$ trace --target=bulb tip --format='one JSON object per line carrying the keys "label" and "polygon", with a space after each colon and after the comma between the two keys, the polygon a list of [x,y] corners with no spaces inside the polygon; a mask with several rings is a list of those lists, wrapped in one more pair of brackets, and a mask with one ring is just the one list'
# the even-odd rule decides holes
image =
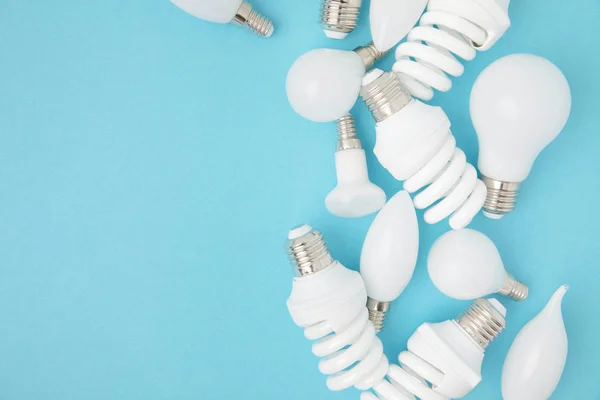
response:
{"label": "bulb tip", "polygon": [[291,229],[288,234],[288,239],[290,240],[294,240],[299,238],[311,232],[312,231],[312,227],[306,224],[303,224]]}
{"label": "bulb tip", "polygon": [[495,220],[499,220],[503,218],[505,216],[502,214],[498,214],[486,211],[483,211],[484,216],[485,216],[488,218]]}
{"label": "bulb tip", "polygon": [[341,40],[345,39],[348,35],[348,33],[324,29],[325,36],[331,39]]}

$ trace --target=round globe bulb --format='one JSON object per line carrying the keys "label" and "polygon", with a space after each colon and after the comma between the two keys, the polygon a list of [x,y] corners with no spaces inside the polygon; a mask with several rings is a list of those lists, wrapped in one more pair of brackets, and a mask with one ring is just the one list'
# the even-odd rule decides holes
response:
{"label": "round globe bulb", "polygon": [[290,70],[287,77],[286,88],[288,99],[293,109],[299,114],[305,118],[315,122],[330,122],[338,120],[347,114],[356,102],[361,88],[362,80],[366,72],[365,64],[360,56],[355,52],[330,49],[316,49],[304,54],[295,61]]}

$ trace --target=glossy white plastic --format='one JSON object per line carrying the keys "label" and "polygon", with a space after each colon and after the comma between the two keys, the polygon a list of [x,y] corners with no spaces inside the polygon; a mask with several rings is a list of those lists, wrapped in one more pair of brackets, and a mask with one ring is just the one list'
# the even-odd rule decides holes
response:
{"label": "glossy white plastic", "polygon": [[[432,224],[451,216],[449,222],[452,229],[459,229],[468,225],[483,206],[487,192],[484,183],[477,179],[475,168],[467,162],[465,154],[456,147],[456,141],[450,130],[450,121],[441,108],[425,104],[417,100],[413,100],[402,109],[376,125],[377,136],[374,151],[380,163],[397,179],[404,182],[404,189],[410,193],[424,189],[414,197],[415,207],[419,209],[429,208],[424,215],[426,222]],[[374,69],[365,76],[364,85],[382,74],[382,70]]]}
{"label": "glossy white plastic", "polygon": [[233,19],[242,4],[243,0],[171,0],[173,3],[188,13],[198,18],[208,21],[218,23],[230,23]]}
{"label": "glossy white plastic", "polygon": [[369,297],[381,302],[391,302],[399,296],[411,280],[417,260],[419,245],[419,236],[418,223],[415,210],[410,197],[407,192],[401,191],[391,198],[376,217],[368,231],[361,254],[360,269]]}
{"label": "glossy white plastic", "polygon": [[380,52],[389,50],[401,41],[414,26],[423,12],[427,4],[427,0],[371,0],[370,13],[370,26],[374,44]]}
{"label": "glossy white plastic", "polygon": [[329,122],[336,121],[348,113],[355,103],[360,91],[362,79],[366,72],[364,62],[356,52],[330,49],[315,49],[299,57],[292,66],[287,76],[286,89],[288,99],[293,109],[303,117],[316,122]]}
{"label": "glossy white plastic", "polygon": [[386,196],[382,189],[369,181],[365,152],[363,149],[347,149],[345,150],[336,152],[335,156],[337,180],[337,186],[330,192],[325,201],[326,207],[334,215],[347,218],[357,218],[369,215],[381,209],[384,205],[386,201]]}
{"label": "glossy white plastic", "polygon": [[511,346],[504,364],[502,374],[502,395],[504,400],[546,400],[551,396],[559,382],[565,366],[568,352],[568,340],[563,320],[561,307],[563,298],[569,286],[563,285],[555,292],[544,309],[521,330]]}
{"label": "glossy white plastic", "polygon": [[527,178],[534,163],[540,152],[557,137],[567,122],[571,107],[571,96],[568,82],[560,70],[548,60],[531,54],[514,54],[499,59],[487,67],[476,80],[470,98],[470,111],[472,120],[479,139],[480,150],[479,157],[479,169],[484,176],[502,182],[522,182]]}
{"label": "glossy white plastic", "polygon": [[496,293],[500,291],[509,277],[506,271],[499,253],[493,242],[483,233],[469,229],[462,229],[448,232],[443,235],[433,244],[428,257],[428,272],[433,283],[441,292],[452,298],[460,300],[470,300]]}

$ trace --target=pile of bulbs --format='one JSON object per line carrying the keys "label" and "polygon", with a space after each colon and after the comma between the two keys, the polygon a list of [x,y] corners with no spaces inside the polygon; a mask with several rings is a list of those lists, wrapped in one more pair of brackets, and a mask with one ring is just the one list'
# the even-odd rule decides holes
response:
{"label": "pile of bulbs", "polygon": [[[548,60],[531,54],[514,54],[499,59],[487,67],[476,80],[470,96],[470,114],[479,139],[479,180],[476,168],[467,162],[464,152],[458,148],[445,111],[422,102],[432,99],[435,91],[449,91],[453,85],[449,77],[460,77],[464,70],[460,60],[471,61],[478,51],[489,50],[509,27],[508,0],[371,0],[370,23],[373,42],[352,51],[317,49],[304,54],[292,65],[287,78],[287,95],[293,110],[314,122],[337,122],[338,142],[335,158],[338,185],[324,199],[327,210],[338,217],[357,218],[378,212],[367,234],[360,259],[360,274],[344,267],[332,257],[321,234],[305,224],[290,231],[286,247],[296,276],[287,306],[295,323],[303,328],[307,339],[314,340],[313,353],[320,358],[319,370],[326,375],[328,388],[337,391],[353,386],[362,391],[361,400],[439,400],[465,397],[480,381],[485,348],[506,326],[506,310],[498,300],[484,297],[495,293],[520,302],[528,297],[528,287],[507,273],[495,244],[483,233],[465,228],[482,209],[485,216],[497,220],[514,210],[519,186],[528,176],[536,157],[561,132],[570,114],[571,100],[569,84],[559,69]],[[502,395],[505,400],[548,400],[560,380],[567,357],[567,338],[560,307],[568,286],[560,286],[543,310],[520,331],[507,355],[502,374]],[[431,225],[448,218],[451,229],[433,244],[427,260],[429,276],[438,289],[451,298],[474,301],[462,316],[441,323],[423,323],[408,340],[407,350],[398,355],[399,366],[388,362],[377,334],[383,329],[386,313],[411,280],[418,256],[419,228],[415,209],[426,209],[424,220]],[[267,38],[273,34],[273,25],[243,0],[172,0],[176,5],[198,18],[220,23],[238,23]],[[387,201],[384,191],[369,180],[365,153],[350,112],[359,96],[365,101],[376,123],[375,158],[398,180],[404,182],[404,189]],[[327,38],[343,39],[356,27],[362,0],[324,0],[320,21]],[[406,37],[395,51],[396,61],[390,73],[372,67]]]}

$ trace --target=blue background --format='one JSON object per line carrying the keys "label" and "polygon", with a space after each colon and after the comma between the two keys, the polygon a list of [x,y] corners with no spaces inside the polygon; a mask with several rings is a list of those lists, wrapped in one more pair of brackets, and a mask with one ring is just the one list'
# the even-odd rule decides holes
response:
{"label": "blue background", "polygon": [[[167,1],[0,0],[0,400],[138,399],[358,399],[355,389],[330,394],[301,330],[292,323],[285,305],[293,281],[283,248],[288,228],[305,221],[322,230],[335,257],[356,270],[363,239],[373,217],[348,221],[328,215],[322,201],[334,184],[335,125],[311,123],[294,114],[287,102],[284,87],[288,67],[304,51],[323,46],[351,49],[369,40],[367,1],[358,29],[342,43],[326,39],[317,25],[318,1],[255,0],[253,4],[276,22],[276,36],[264,41],[235,26],[208,24],[186,15]],[[513,52],[531,52],[548,58],[562,68],[572,87],[573,112],[562,135],[542,154],[522,190],[518,210],[498,223],[479,216],[472,225],[494,239],[510,272],[530,285],[530,298],[522,304],[508,303],[508,328],[486,353],[482,382],[468,399],[499,399],[501,367],[510,344],[521,327],[541,309],[558,285],[571,284],[563,306],[570,344],[567,368],[553,399],[600,399],[598,368],[600,222],[598,217],[600,126],[598,102],[600,61],[598,35],[599,1],[514,1],[510,10],[513,26],[495,47],[470,62],[450,93],[438,94],[432,103],[442,105],[453,123],[453,132],[471,162],[476,163],[477,143],[468,112],[468,94],[478,73],[493,60]],[[422,223],[420,260],[412,283],[395,304],[382,337],[388,356],[394,361],[417,326],[425,321],[439,321],[457,316],[468,304],[443,297],[428,280],[424,260],[433,241],[449,228],[445,222],[431,227]],[[360,100],[353,110],[369,157],[371,178],[391,195],[402,188],[373,158],[374,123]],[[394,58],[389,56],[381,66],[389,68]]]}

